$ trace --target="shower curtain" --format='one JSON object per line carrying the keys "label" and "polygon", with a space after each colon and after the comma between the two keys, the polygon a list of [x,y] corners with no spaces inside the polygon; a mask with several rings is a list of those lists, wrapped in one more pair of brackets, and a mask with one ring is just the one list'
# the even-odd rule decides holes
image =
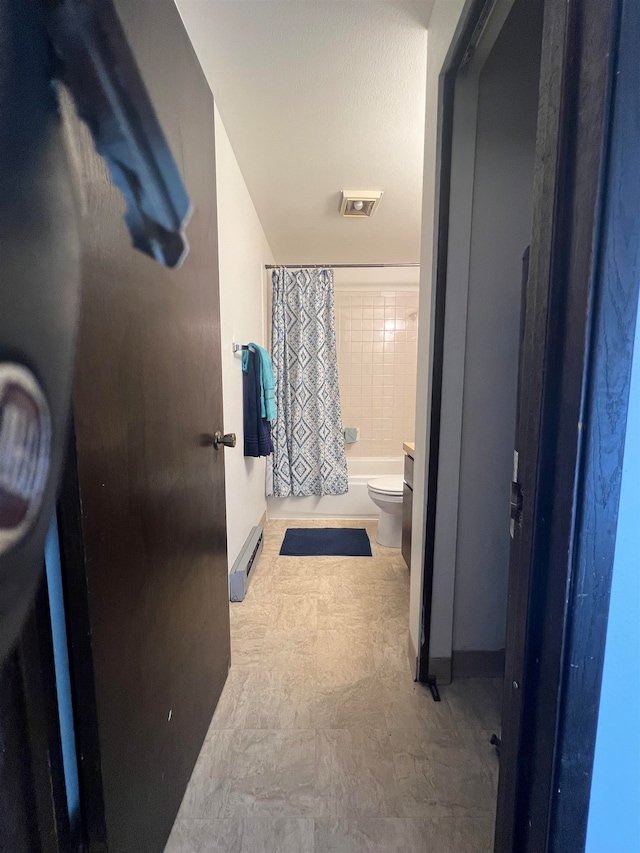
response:
{"label": "shower curtain", "polygon": [[269,493],[277,496],[339,495],[349,491],[338,383],[333,280],[333,272],[325,269],[293,270],[278,268],[272,273],[272,357],[274,370],[277,417],[272,427],[273,453]]}

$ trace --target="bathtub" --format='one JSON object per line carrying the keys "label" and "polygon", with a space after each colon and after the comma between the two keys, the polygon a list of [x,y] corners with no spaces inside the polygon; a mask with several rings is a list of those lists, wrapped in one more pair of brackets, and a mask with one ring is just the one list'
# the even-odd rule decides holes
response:
{"label": "bathtub", "polygon": [[378,510],[369,497],[366,485],[371,478],[389,475],[402,475],[404,461],[401,457],[353,457],[348,459],[348,473],[349,489],[346,495],[328,495],[308,497],[288,497],[284,498],[269,496],[267,500],[267,517],[273,519],[336,518],[377,518]]}

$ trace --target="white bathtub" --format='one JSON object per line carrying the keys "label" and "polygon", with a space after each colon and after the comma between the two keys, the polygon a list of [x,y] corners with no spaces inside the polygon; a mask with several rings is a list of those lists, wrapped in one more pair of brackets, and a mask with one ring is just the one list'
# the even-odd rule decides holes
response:
{"label": "white bathtub", "polygon": [[348,459],[349,489],[347,494],[333,496],[329,495],[308,497],[289,497],[283,498],[271,496],[267,498],[267,518],[278,519],[333,518],[377,518],[378,510],[369,497],[366,485],[371,478],[403,473],[403,457],[353,457]]}

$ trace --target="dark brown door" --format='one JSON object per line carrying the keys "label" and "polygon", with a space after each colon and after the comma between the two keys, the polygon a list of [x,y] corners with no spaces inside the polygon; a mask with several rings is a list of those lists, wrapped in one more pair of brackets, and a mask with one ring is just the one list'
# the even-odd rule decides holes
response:
{"label": "dark brown door", "polygon": [[124,0],[115,4],[192,201],[194,213],[186,231],[191,250],[179,271],[169,271],[133,249],[122,217],[123,203],[82,125],[73,120],[85,199],[82,304],[73,401],[74,433],[59,517],[71,632],[71,657],[85,827],[91,850],[109,849],[110,853],[154,853],[162,851],[223,686],[230,662],[223,454],[238,451],[215,449],[203,437],[223,428],[221,381],[213,99],[172,0]]}

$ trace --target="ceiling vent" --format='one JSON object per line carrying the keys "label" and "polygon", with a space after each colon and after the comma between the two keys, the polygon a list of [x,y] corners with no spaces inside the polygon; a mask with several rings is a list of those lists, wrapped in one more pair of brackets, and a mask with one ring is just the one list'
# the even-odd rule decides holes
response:
{"label": "ceiling vent", "polygon": [[340,208],[340,214],[344,217],[371,217],[378,207],[381,199],[383,195],[383,191],[369,191],[343,190]]}

